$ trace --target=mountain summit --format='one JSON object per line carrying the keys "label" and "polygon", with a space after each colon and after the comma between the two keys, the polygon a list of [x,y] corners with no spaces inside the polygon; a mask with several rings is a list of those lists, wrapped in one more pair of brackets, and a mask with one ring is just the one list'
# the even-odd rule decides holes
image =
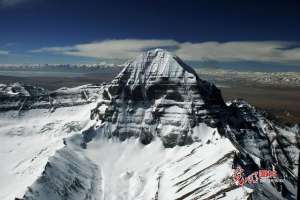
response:
{"label": "mountain summit", "polygon": [[178,99],[184,99],[188,101],[193,101],[197,102],[204,101],[204,103],[213,102],[219,104],[224,104],[219,90],[211,83],[201,80],[193,69],[187,65],[178,57],[165,50],[159,49],[155,49],[143,53],[132,61],[128,62],[122,71],[112,82],[109,92],[113,95],[120,95],[121,93],[125,93],[125,98],[130,98],[134,100],[148,100],[159,99],[165,92],[172,93],[174,98],[178,94]]}
{"label": "mountain summit", "polygon": [[211,125],[216,125],[218,119],[213,116],[225,107],[220,91],[211,83],[201,80],[192,68],[185,64],[177,57],[162,49],[156,49],[143,53],[134,60],[129,62],[103,93],[103,101],[100,101],[97,108],[92,112],[92,118],[96,117],[109,125],[110,128],[105,129],[105,135],[112,136],[116,136],[123,140],[131,136],[140,137],[142,143],[148,144],[155,135],[161,137],[166,147],[172,147],[177,144],[182,145],[187,144],[199,139],[199,132],[197,128],[200,123],[205,121]]}
{"label": "mountain summit", "polygon": [[75,88],[63,88],[49,93],[40,88],[36,88],[19,84],[0,86],[0,125],[0,141],[1,159],[5,161],[6,165],[1,166],[0,176],[9,181],[0,182],[0,199],[10,200],[19,197],[25,200],[51,199],[60,200],[104,199],[149,200],[218,199],[264,200],[283,199],[296,200],[297,169],[299,150],[299,126],[283,127],[268,118],[266,114],[243,101],[234,100],[225,104],[219,90],[213,84],[199,78],[193,69],[185,64],[177,57],[164,50],[157,49],[143,53],[134,60],[128,62],[125,67],[111,83],[99,86],[88,85]]}

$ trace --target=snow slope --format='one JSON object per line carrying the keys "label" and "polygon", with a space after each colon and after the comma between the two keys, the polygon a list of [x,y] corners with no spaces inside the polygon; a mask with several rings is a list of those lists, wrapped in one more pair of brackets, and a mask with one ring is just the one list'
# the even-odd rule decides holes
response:
{"label": "snow slope", "polygon": [[0,199],[14,199],[14,197],[22,197],[28,186],[30,186],[42,173],[49,157],[53,156],[57,150],[63,147],[63,138],[68,137],[78,132],[87,125],[92,104],[74,107],[66,107],[58,109],[52,113],[47,109],[35,109],[20,113],[16,111],[0,112],[0,158],[1,162],[0,169]]}
{"label": "snow slope", "polygon": [[[111,200],[120,199],[135,200],[160,199],[164,200],[183,199],[296,199],[297,167],[299,150],[299,127],[281,127],[269,119],[260,111],[243,101],[233,101],[225,104],[219,90],[212,84],[200,79],[192,69],[186,65],[177,57],[161,49],[156,49],[142,54],[137,58],[127,63],[122,72],[108,85],[101,87],[87,86],[95,91],[87,93],[94,98],[87,98],[83,90],[65,88],[57,91],[53,98],[67,102],[83,102],[79,104],[59,103],[56,109],[30,106],[25,109],[9,109],[0,113],[1,157],[7,164],[1,166],[1,180],[11,180],[0,182],[1,199],[12,199],[16,197],[29,200],[44,199],[70,199],[74,200],[89,199],[107,199]],[[261,169],[276,170],[281,181],[272,180],[255,184],[247,184],[242,187],[235,185],[232,177],[234,169],[238,166],[242,167],[247,175]]]}

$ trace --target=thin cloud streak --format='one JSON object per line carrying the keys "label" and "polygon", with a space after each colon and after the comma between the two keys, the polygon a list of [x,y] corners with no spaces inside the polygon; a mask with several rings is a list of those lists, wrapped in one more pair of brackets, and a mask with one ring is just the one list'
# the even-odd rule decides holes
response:
{"label": "thin cloud streak", "polygon": [[88,57],[104,59],[126,59],[134,57],[139,54],[143,51],[147,49],[162,47],[167,48],[176,47],[178,44],[178,42],[171,40],[149,40],[127,39],[121,40],[106,40],[102,41],[83,44],[78,44],[73,46],[55,47],[47,47],[34,50],[31,50],[32,53],[37,53],[46,52],[62,54],[76,56]]}
{"label": "thin cloud streak", "polygon": [[241,42],[228,42],[224,43],[216,42],[190,43],[182,43],[176,52],[179,55],[188,60],[207,60],[224,61],[222,62],[231,61],[247,61],[270,62],[300,62],[300,48],[291,48],[297,43],[277,41],[250,42],[246,41]]}
{"label": "thin cloud streak", "polygon": [[272,41],[237,41],[221,43],[212,41],[208,42],[197,43],[185,42],[181,43],[174,40],[153,40],[131,39],[125,39],[123,40],[107,40],[82,44],[78,44],[73,46],[53,47],[46,47],[30,51],[33,53],[41,53],[43,52],[61,54],[74,56],[89,57],[103,59],[129,59],[134,57],[143,51],[153,48],[166,48],[173,49],[172,52],[185,60],[192,61],[214,61],[227,62],[246,61],[265,62],[291,64],[300,64],[300,50],[298,42]]}
{"label": "thin cloud streak", "polygon": [[4,50],[0,50],[0,55],[8,55],[9,53],[9,51]]}

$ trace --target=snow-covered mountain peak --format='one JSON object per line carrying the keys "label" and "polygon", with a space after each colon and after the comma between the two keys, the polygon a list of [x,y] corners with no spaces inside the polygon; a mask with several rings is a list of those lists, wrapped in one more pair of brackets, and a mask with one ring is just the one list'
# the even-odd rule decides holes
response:
{"label": "snow-covered mountain peak", "polygon": [[[130,63],[128,67],[130,68],[131,72],[131,80],[136,81],[141,81],[145,80],[148,81],[152,78],[160,79],[165,78],[170,78],[171,80],[176,79],[180,79],[187,78],[187,82],[195,82],[197,76],[194,70],[190,67],[183,63],[178,57],[174,56],[169,52],[165,50],[159,49],[154,49],[156,50],[151,50],[143,53]],[[140,80],[138,76],[143,76],[144,79]]]}
{"label": "snow-covered mountain peak", "polygon": [[165,95],[174,97],[176,101],[185,101],[203,103],[224,104],[224,103],[219,90],[212,84],[199,78],[194,70],[183,62],[180,58],[174,56],[168,51],[160,49],[155,49],[143,53],[133,60],[127,63],[123,70],[119,74],[112,82],[108,90],[112,97],[115,98],[122,96],[126,99],[139,100],[152,100],[164,98]]}
{"label": "snow-covered mountain peak", "polygon": [[[52,199],[58,200],[101,199],[153,200],[196,199],[256,199],[260,200],[281,199],[296,199],[297,169],[299,150],[299,127],[281,127],[246,102],[240,101],[233,101],[225,105],[220,92],[214,85],[199,78],[192,69],[185,64],[179,58],[164,50],[156,49],[144,53],[128,63],[123,70],[110,84],[98,86],[88,85],[72,88],[62,88],[52,92],[20,84],[6,85],[0,83],[0,156],[6,165],[1,166],[0,175],[5,182],[0,182],[0,199],[10,200],[17,196],[25,200]],[[252,177],[262,170],[276,173],[276,177],[264,181],[263,177]],[[234,169],[243,169],[243,176],[237,177]]]}
{"label": "snow-covered mountain peak", "polygon": [[140,55],[135,59],[127,63],[126,67],[123,70],[116,78],[115,81],[119,79],[126,78],[126,84],[133,87],[137,85],[151,85],[159,83],[163,81],[174,82],[179,82],[184,81],[187,83],[197,83],[197,76],[194,70],[188,66],[183,63],[178,57],[174,56],[169,52],[165,50],[160,49],[156,49],[145,52]]}
{"label": "snow-covered mountain peak", "polygon": [[213,127],[218,123],[217,113],[225,107],[220,91],[212,84],[206,81],[200,79],[192,68],[182,62],[179,58],[164,50],[156,49],[143,53],[134,60],[128,63],[116,78],[106,88],[98,105],[92,112],[92,119],[98,119],[110,128],[104,129],[105,135],[118,137],[122,140],[133,136],[141,139],[142,143],[147,144],[156,136],[160,137],[166,147],[172,147],[177,144],[184,145],[200,139],[206,137],[206,134],[210,134],[214,131],[208,131],[199,134],[199,126],[206,129],[206,125]]}

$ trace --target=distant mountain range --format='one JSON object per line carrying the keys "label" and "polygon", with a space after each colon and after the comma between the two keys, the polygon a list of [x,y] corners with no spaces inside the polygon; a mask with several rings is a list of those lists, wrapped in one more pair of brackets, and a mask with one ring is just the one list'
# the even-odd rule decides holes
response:
{"label": "distant mountain range", "polygon": [[124,67],[124,65],[113,64],[109,63],[100,63],[98,64],[34,64],[30,65],[24,64],[20,65],[6,64],[0,64],[0,71],[63,71],[82,72],[95,71],[108,68],[117,68]]}
{"label": "distant mountain range", "polygon": [[[239,80],[242,81],[246,81],[251,84],[260,84],[266,86],[273,86],[300,87],[300,72],[268,72],[242,71],[226,69],[211,67],[207,68],[203,67],[194,67],[199,76],[206,78],[212,81],[219,82],[227,82]],[[26,65],[0,64],[0,75],[8,75],[6,74],[1,74],[1,70],[3,72],[19,71],[22,72],[26,71],[41,72],[53,72],[92,73],[114,70],[120,70],[127,64],[117,64],[107,63],[103,62],[98,64],[40,64]]]}
{"label": "distant mountain range", "polygon": [[300,87],[300,72],[262,72],[244,71],[228,70],[220,69],[203,68],[199,69],[196,69],[196,70],[200,77],[205,77],[215,82],[224,82],[228,83],[231,82],[236,85],[236,81],[243,81],[245,84],[245,81],[253,85],[271,86],[290,87]]}

